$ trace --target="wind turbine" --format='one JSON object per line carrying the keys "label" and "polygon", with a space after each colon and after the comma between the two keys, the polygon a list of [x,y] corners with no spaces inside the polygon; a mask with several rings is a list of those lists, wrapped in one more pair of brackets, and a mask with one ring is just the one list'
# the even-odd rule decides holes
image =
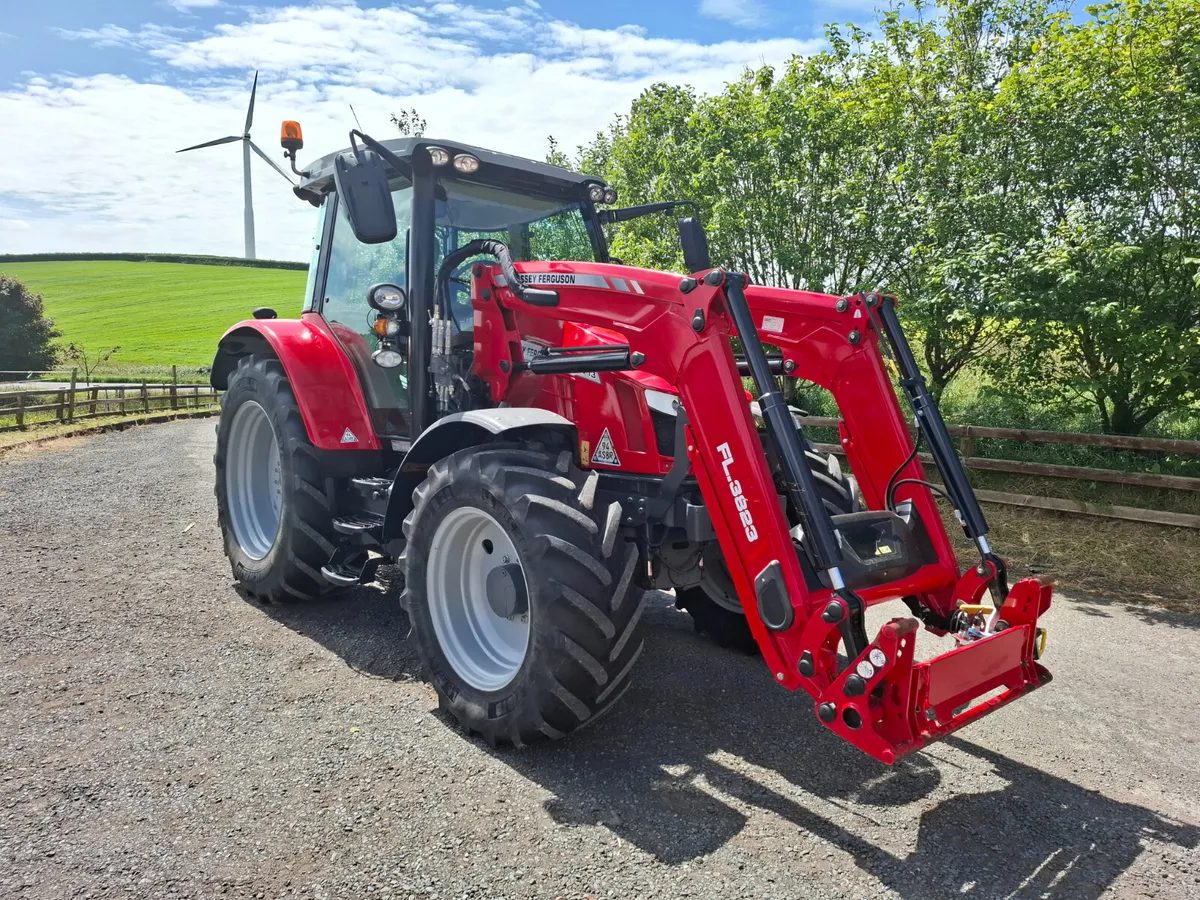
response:
{"label": "wind turbine", "polygon": [[291,184],[293,180],[252,141],[250,133],[253,117],[258,75],[256,70],[243,133],[244,134],[227,136],[176,151],[180,153],[202,148],[239,141],[243,143],[245,256],[249,259],[256,259],[252,195],[250,157],[251,149],[257,154]]}

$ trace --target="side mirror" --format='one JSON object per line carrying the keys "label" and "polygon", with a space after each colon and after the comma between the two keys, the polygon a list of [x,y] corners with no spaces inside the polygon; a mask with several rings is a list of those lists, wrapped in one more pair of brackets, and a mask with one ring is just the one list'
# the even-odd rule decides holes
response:
{"label": "side mirror", "polygon": [[358,241],[368,244],[384,243],[394,240],[397,234],[397,222],[385,164],[379,154],[367,148],[357,147],[339,154],[334,160],[334,181],[339,200],[344,205],[352,229]]}
{"label": "side mirror", "polygon": [[687,217],[679,220],[678,225],[681,245],[683,250],[686,270],[690,273],[703,271],[712,268],[707,237],[701,222],[697,218]]}

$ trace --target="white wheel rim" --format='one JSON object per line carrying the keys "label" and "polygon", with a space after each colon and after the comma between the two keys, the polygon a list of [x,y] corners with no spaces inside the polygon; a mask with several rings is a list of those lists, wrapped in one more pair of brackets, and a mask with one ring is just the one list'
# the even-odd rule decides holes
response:
{"label": "white wheel rim", "polygon": [[270,552],[279,531],[282,493],[281,457],[273,427],[263,407],[254,401],[245,401],[237,410],[229,427],[226,472],[226,497],[230,525],[239,547],[252,560],[261,560]]}
{"label": "white wheel rim", "polygon": [[521,668],[529,647],[530,631],[528,612],[508,618],[497,615],[489,603],[486,590],[487,576],[494,569],[504,565],[521,563],[509,534],[491,515],[476,507],[464,506],[451,510],[436,528],[429,553],[427,571],[427,599],[433,626],[441,649],[451,667],[469,685],[483,691],[499,690],[510,683]]}

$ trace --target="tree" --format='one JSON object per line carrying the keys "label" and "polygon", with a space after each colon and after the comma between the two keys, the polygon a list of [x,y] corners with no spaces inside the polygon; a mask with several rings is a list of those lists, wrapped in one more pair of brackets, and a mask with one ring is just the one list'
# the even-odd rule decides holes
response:
{"label": "tree", "polygon": [[405,136],[422,137],[428,124],[415,108],[403,109],[398,113],[394,113],[390,116],[390,120],[397,128],[401,135]]}
{"label": "tree", "polygon": [[1028,211],[1018,200],[1022,169],[1011,126],[996,110],[998,94],[1015,67],[1028,60],[1055,19],[1044,0],[940,0],[935,17],[923,18],[930,6],[917,2],[918,19],[906,19],[894,10],[881,17],[882,35],[865,53],[857,90],[883,111],[877,114],[879,150],[888,166],[888,187],[879,203],[874,255],[879,265],[881,286],[901,296],[901,314],[919,337],[932,392],[938,398],[957,373],[995,351],[1014,328],[998,288],[1011,264],[1016,247],[1032,229]]}
{"label": "tree", "polygon": [[1021,247],[1009,279],[1013,314],[1023,319],[1023,339],[1013,344],[1014,364],[1008,384],[1015,393],[1068,405],[1083,400],[1093,406],[1105,431],[1137,435],[1165,411],[1196,405],[1200,395],[1200,138],[1200,8],[1191,0],[1122,0],[1091,8],[1092,18],[1081,23],[1059,20],[1034,58],[1007,81],[1002,104],[1027,165],[1023,205],[1037,212],[1039,232]]}
{"label": "tree", "polygon": [[[654,85],[580,153],[578,166],[606,177],[628,203],[691,198],[699,204],[716,264],[746,270],[756,282],[843,294],[874,287],[897,293],[937,396],[965,367],[988,365],[1007,394],[1032,401],[1091,406],[1103,429],[1137,434],[1165,410],[1194,407],[1200,396],[1200,8],[1194,0],[1110,0],[1076,21],[1062,0],[920,0],[882,14],[875,36],[854,26],[827,28],[828,50],[746,74],[712,97],[686,87]],[[634,264],[677,270],[682,263],[672,222],[662,215],[615,227],[611,239],[615,255]]]}
{"label": "tree", "polygon": [[557,139],[552,135],[547,137],[548,145],[545,161],[546,163],[563,168],[570,169],[572,165],[571,159],[559,146]]}
{"label": "tree", "polygon": [[101,366],[109,362],[120,349],[119,345],[89,354],[83,345],[72,342],[68,346],[63,354],[66,359],[76,364],[83,369],[85,383],[90,384],[93,377]]}
{"label": "tree", "polygon": [[[778,73],[769,66],[746,74],[713,97],[698,97],[692,89],[656,84],[586,150],[629,203],[692,198],[700,204],[716,262],[747,271],[756,282],[841,294],[879,288],[902,295],[901,315],[917,329],[935,396],[967,365],[995,348],[1008,327],[996,306],[992,282],[1004,270],[1013,236],[1025,226],[1019,210],[1009,201],[1016,170],[1006,124],[992,112],[999,87],[1014,64],[1026,58],[1047,20],[1044,0],[943,0],[932,18],[907,18],[894,10],[881,17],[879,38],[853,26],[827,28],[828,50],[807,58],[794,58]],[[677,241],[667,219],[638,220],[619,229],[613,241],[618,257],[641,264],[671,267],[680,264]]]}
{"label": "tree", "polygon": [[[697,97],[692,89],[656,83],[635,99],[628,116],[617,116],[606,131],[598,133],[590,144],[580,149],[577,169],[603,177],[616,188],[623,205],[678,199],[696,199],[707,213],[708,202],[696,185],[694,167],[690,163],[696,151],[691,125]],[[682,257],[677,237],[668,216],[648,216],[613,229],[610,242],[613,255],[629,264],[668,270],[682,268]]]}
{"label": "tree", "polygon": [[[20,379],[24,373],[49,370],[57,362],[58,352],[52,341],[62,334],[55,329],[53,320],[45,318],[42,295],[31,293],[23,283],[13,278],[0,273],[0,380]],[[5,374],[3,370],[15,371],[19,374]]]}

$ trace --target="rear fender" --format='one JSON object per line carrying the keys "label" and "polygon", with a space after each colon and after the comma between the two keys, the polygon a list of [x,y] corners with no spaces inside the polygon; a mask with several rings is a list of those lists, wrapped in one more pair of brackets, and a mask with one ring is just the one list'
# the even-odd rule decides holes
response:
{"label": "rear fender", "polygon": [[383,530],[384,543],[403,538],[402,523],[413,507],[413,491],[425,478],[430,465],[453,453],[466,448],[499,441],[528,441],[536,439],[547,444],[549,449],[574,451],[577,446],[577,430],[569,420],[551,411],[538,408],[518,408],[504,407],[451,414],[438,420],[413,443],[397,472],[389,497]]}
{"label": "rear fender", "polygon": [[357,375],[349,359],[324,320],[316,314],[305,314],[302,319],[249,320],[238,323],[221,337],[209,380],[216,390],[225,390],[231,373],[237,368],[239,357],[256,352],[271,352],[280,360],[297,401],[307,433],[314,446],[323,450],[380,450],[380,444],[375,434]]}

